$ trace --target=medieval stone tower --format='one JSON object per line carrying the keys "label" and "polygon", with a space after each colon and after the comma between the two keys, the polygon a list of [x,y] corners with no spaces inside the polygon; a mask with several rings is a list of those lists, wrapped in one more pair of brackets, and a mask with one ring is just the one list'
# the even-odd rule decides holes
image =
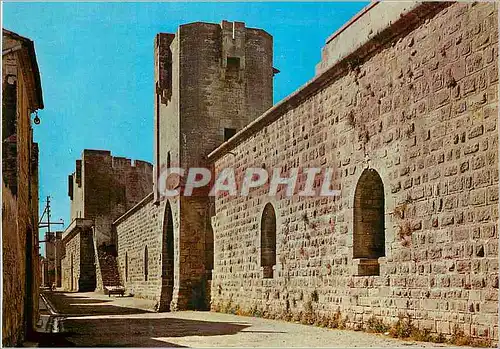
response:
{"label": "medieval stone tower", "polygon": [[207,155],[221,144],[272,106],[273,88],[273,49],[272,36],[260,29],[247,28],[244,23],[223,21],[220,25],[197,22],[180,26],[176,34],[159,33],[155,40],[155,124],[154,133],[155,175],[154,202],[160,210],[158,214],[163,216],[161,264],[162,286],[160,308],[184,309],[189,308],[204,308],[208,306],[210,281],[213,264],[213,236],[210,220],[212,203],[204,190],[189,197],[161,198],[158,181],[162,170],[169,167],[179,167],[187,170],[192,167],[208,167]]}

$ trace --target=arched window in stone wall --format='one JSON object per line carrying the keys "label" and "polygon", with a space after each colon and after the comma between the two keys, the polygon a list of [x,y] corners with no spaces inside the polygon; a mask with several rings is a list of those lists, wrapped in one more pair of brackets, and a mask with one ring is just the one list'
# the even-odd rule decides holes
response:
{"label": "arched window in stone wall", "polygon": [[148,254],[148,250],[147,246],[145,246],[144,257],[144,280],[147,281],[148,281],[148,267],[149,261]]}
{"label": "arched window in stone wall", "polygon": [[261,266],[263,269],[263,278],[273,278],[273,268],[276,264],[276,216],[274,208],[269,202],[265,207],[262,214],[261,223]]}
{"label": "arched window in stone wall", "polygon": [[378,173],[373,169],[365,169],[360,178],[356,187],[354,201],[354,210],[353,223],[354,227],[353,236],[353,258],[359,259],[358,270],[358,275],[379,275],[379,269],[378,258],[385,256],[385,203],[383,183]]}
{"label": "arched window in stone wall", "polygon": [[125,256],[125,281],[128,281],[128,254],[126,251]]}

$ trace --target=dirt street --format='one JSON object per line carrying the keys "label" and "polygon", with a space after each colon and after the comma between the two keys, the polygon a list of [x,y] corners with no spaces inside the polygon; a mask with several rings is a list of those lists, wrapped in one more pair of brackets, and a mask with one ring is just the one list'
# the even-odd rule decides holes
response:
{"label": "dirt street", "polygon": [[97,293],[72,293],[48,292],[44,294],[57,314],[52,316],[50,323],[61,332],[53,335],[53,340],[45,345],[64,346],[149,347],[406,347],[442,347],[446,345],[392,339],[385,336],[352,331],[327,329],[279,321],[208,312],[187,311],[168,313],[158,313],[151,311],[154,302],[130,297],[110,297]]}

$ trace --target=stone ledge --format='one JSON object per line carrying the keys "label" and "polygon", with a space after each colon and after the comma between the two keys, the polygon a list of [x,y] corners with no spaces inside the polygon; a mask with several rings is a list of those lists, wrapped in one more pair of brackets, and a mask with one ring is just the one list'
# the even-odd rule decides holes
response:
{"label": "stone ledge", "polygon": [[66,229],[63,233],[62,237],[63,243],[67,243],[80,229],[90,228],[94,226],[94,220],[92,219],[79,218],[75,218]]}
{"label": "stone ledge", "polygon": [[371,2],[340,28],[327,38],[325,45],[322,50],[322,58],[316,67],[316,74],[320,74],[350,53],[361,47],[369,41],[375,36],[421,5],[419,2]]}
{"label": "stone ledge", "polygon": [[353,263],[352,270],[354,276],[380,276],[380,264],[378,259],[357,258],[353,259]]}

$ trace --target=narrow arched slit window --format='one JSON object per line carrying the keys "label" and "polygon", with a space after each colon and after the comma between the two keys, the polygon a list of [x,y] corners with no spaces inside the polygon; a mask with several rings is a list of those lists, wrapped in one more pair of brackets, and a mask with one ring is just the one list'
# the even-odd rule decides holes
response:
{"label": "narrow arched slit window", "polygon": [[144,280],[147,281],[148,281],[148,263],[149,265],[148,256],[148,249],[146,245],[144,255]]}
{"label": "narrow arched slit window", "polygon": [[263,270],[263,278],[273,278],[273,268],[276,264],[276,216],[274,208],[269,202],[265,207],[262,214],[261,223],[261,266]]}
{"label": "narrow arched slit window", "polygon": [[125,256],[125,281],[128,281],[128,254],[126,251]]}
{"label": "narrow arched slit window", "polygon": [[379,275],[379,265],[378,258],[385,256],[385,203],[383,183],[378,173],[373,169],[366,169],[362,174],[356,187],[354,201],[354,210],[353,223],[354,227],[353,236],[353,258],[358,260],[358,275],[362,276],[367,275]]}

